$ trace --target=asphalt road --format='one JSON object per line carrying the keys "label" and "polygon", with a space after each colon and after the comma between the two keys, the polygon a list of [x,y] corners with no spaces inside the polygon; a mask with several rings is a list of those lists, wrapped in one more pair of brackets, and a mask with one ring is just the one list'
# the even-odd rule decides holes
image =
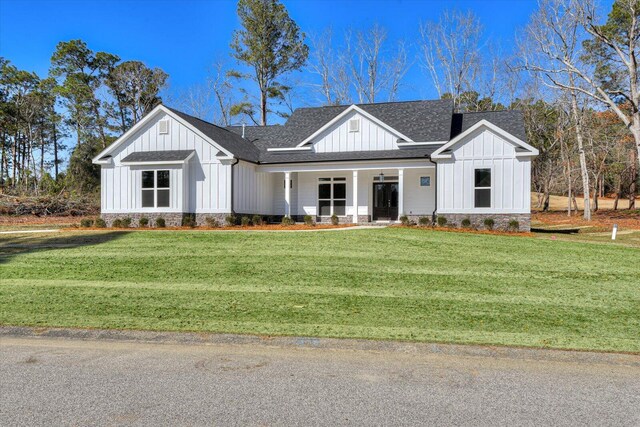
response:
{"label": "asphalt road", "polygon": [[410,352],[288,347],[218,343],[209,345],[97,341],[51,338],[4,337],[0,337],[0,425],[159,425],[474,425],[640,425],[640,364],[633,356],[620,363],[601,360],[596,355],[588,361],[554,360],[445,354],[434,352]]}

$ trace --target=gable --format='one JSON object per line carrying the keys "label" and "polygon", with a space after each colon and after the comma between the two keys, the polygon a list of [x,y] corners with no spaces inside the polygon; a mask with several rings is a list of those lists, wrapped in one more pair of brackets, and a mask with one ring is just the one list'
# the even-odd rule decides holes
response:
{"label": "gable", "polygon": [[[221,149],[197,133],[192,127],[177,119],[165,111],[160,110],[148,116],[141,122],[124,135],[97,157],[98,161],[108,155],[115,165],[119,165],[126,158],[135,153],[181,151],[195,151],[195,156],[201,161],[214,161]],[[160,133],[160,121],[168,121],[168,134]]]}
{"label": "gable", "polygon": [[[108,164],[114,161],[118,161],[135,152],[185,150],[195,150],[200,159],[232,158],[233,154],[208,137],[192,125],[165,107],[159,105],[140,121],[131,128],[113,143],[94,158],[93,162],[97,164]],[[162,134],[160,128],[162,122],[168,123],[168,132]]]}
{"label": "gable", "polygon": [[[391,150],[398,149],[397,142],[400,136],[377,122],[353,109],[310,140],[309,144],[315,152],[320,153],[345,152],[358,151],[372,151]],[[354,132],[349,130],[350,120],[358,120],[358,131]]]}
{"label": "gable", "polygon": [[435,160],[441,159],[462,158],[492,158],[509,157],[513,158],[518,157],[530,157],[538,155],[538,150],[501,128],[485,120],[482,120],[477,123],[448,142],[434,152],[431,157]]}

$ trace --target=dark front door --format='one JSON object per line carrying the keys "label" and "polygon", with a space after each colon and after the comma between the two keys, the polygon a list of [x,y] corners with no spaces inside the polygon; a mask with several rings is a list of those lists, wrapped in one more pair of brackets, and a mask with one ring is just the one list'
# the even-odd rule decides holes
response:
{"label": "dark front door", "polygon": [[396,220],[398,216],[398,183],[373,183],[373,220]]}

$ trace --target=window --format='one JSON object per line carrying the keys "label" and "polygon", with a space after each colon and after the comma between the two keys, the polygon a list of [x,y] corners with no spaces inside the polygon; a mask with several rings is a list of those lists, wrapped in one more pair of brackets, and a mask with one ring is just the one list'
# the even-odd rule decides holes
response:
{"label": "window", "polygon": [[349,120],[349,132],[359,132],[359,120],[357,119],[353,119]]}
{"label": "window", "polygon": [[334,178],[320,178],[318,188],[318,210],[319,216],[330,216],[334,214],[338,216],[344,216],[346,213],[346,178],[342,177],[338,177]]}
{"label": "window", "polygon": [[430,176],[421,176],[420,179],[420,186],[430,186]]}
{"label": "window", "polygon": [[480,208],[491,207],[491,169],[475,169],[475,181],[474,185],[475,195],[475,207]]}
{"label": "window", "polygon": [[166,207],[170,207],[170,170],[158,170],[156,171],[142,171],[142,208]]}

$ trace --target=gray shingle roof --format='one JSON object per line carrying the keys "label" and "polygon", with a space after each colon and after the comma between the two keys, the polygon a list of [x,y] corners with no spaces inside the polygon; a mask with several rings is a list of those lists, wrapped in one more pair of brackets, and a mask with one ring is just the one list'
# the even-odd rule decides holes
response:
{"label": "gray shingle roof", "polygon": [[[349,107],[348,105],[301,108],[295,110],[284,125],[258,126],[245,126],[245,138],[242,138],[242,126],[222,128],[173,109],[170,109],[238,158],[256,163],[283,163],[317,161],[399,159],[428,157],[439,145],[416,148],[404,148],[399,150],[335,153],[295,152],[269,152],[267,148],[295,147]],[[426,101],[393,102],[373,104],[356,104],[362,109],[416,142],[447,141],[463,132],[481,120],[486,119],[526,142],[522,114],[518,111],[485,112],[477,113],[453,113],[453,102],[449,100]]]}
{"label": "gray shingle roof", "polygon": [[256,146],[236,133],[224,128],[215,125],[184,113],[174,109],[168,108],[173,112],[186,121],[195,127],[222,147],[233,154],[240,159],[254,162],[258,161],[260,152]]}
{"label": "gray shingle roof", "polygon": [[524,126],[524,121],[522,112],[517,110],[507,110],[503,111],[482,112],[470,113],[454,113],[451,138],[453,138],[471,127],[480,121],[484,119],[505,130],[525,142],[527,142]]}
{"label": "gray shingle roof", "polygon": [[156,151],[134,152],[122,159],[122,162],[150,162],[173,161],[185,161],[195,150],[168,150],[166,151]]}

